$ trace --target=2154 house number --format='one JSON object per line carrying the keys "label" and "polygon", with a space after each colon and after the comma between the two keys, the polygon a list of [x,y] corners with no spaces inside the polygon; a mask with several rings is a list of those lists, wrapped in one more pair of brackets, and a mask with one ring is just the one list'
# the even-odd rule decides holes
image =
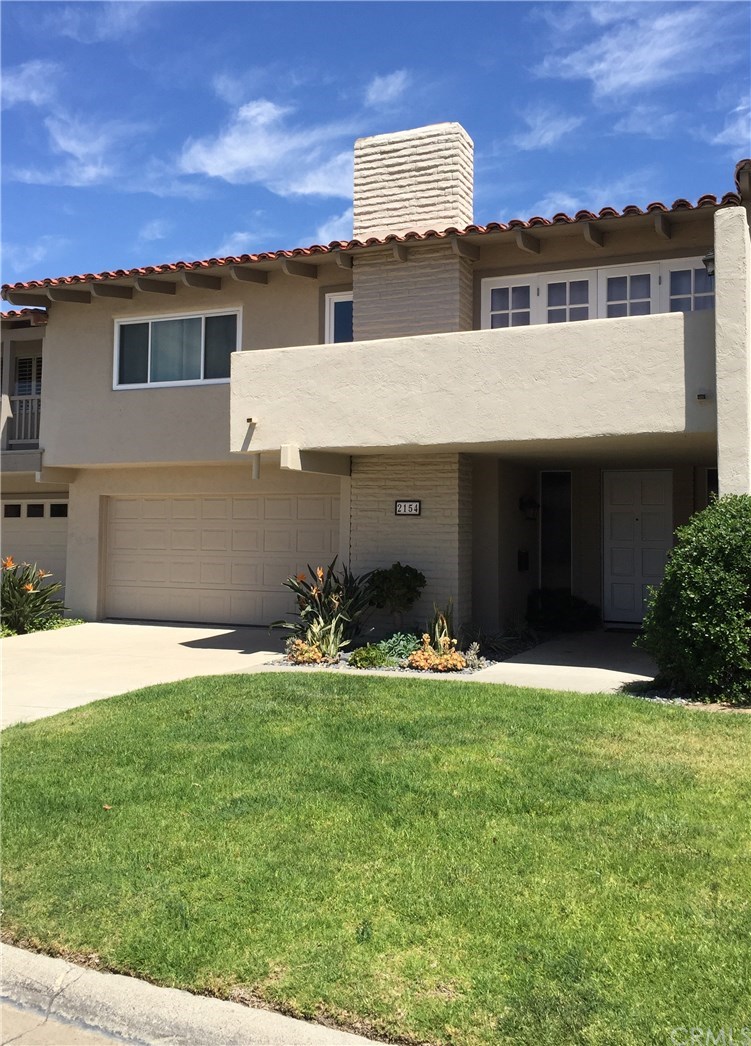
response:
{"label": "2154 house number", "polygon": [[395,515],[400,516],[421,516],[421,501],[396,500],[395,503]]}

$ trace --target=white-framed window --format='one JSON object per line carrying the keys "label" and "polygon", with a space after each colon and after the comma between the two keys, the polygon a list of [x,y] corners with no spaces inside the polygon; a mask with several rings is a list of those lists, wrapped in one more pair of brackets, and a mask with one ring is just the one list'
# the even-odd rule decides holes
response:
{"label": "white-framed window", "polygon": [[648,265],[616,266],[599,270],[599,316],[610,318],[641,315],[649,315],[659,311],[658,307],[660,279],[659,266],[654,264]]}
{"label": "white-framed window", "polygon": [[325,295],[325,340],[326,344],[353,342],[353,291],[333,292]]}
{"label": "white-framed window", "polygon": [[705,267],[701,261],[689,261],[678,267],[671,267],[667,289],[670,312],[688,312],[714,308],[714,284]]}
{"label": "white-framed window", "polygon": [[494,329],[523,326],[534,324],[569,322],[588,319],[595,315],[596,299],[596,271],[583,270],[536,275],[482,280],[482,303],[483,327]]}
{"label": "white-framed window", "polygon": [[15,362],[15,378],[13,395],[17,397],[28,397],[41,395],[42,381],[42,355],[33,356],[17,356]]}
{"label": "white-framed window", "polygon": [[229,380],[231,354],[240,348],[241,309],[125,319],[116,320],[113,387],[117,389],[222,383]]}
{"label": "white-framed window", "polygon": [[600,318],[647,315],[663,312],[686,312],[714,308],[714,288],[700,258],[689,258],[650,263],[610,266],[584,270],[574,270],[483,279],[481,287],[482,329],[504,328],[534,324],[558,323]]}

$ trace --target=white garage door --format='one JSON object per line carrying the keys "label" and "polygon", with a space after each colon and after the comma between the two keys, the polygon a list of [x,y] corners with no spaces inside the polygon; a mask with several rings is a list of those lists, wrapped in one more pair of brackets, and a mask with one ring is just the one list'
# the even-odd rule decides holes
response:
{"label": "white garage door", "polygon": [[339,497],[329,494],[138,498],[114,497],[109,500],[105,613],[108,617],[237,624],[265,625],[294,611],[294,597],[281,584],[286,577],[331,561],[339,549]]}
{"label": "white garage door", "polygon": [[2,558],[11,555],[16,563],[24,562],[35,563],[40,568],[52,573],[51,581],[65,583],[67,544],[68,503],[66,499],[45,500],[9,498],[3,501],[2,540]]}

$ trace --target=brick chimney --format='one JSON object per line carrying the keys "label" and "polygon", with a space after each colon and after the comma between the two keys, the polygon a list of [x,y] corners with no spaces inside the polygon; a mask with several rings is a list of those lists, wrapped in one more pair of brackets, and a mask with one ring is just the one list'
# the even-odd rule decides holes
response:
{"label": "brick chimney", "polygon": [[354,151],[354,239],[364,240],[370,237],[381,238],[390,233],[403,234],[409,231],[443,230],[450,227],[461,228],[473,222],[473,142],[460,123],[446,122],[410,130],[358,139]]}

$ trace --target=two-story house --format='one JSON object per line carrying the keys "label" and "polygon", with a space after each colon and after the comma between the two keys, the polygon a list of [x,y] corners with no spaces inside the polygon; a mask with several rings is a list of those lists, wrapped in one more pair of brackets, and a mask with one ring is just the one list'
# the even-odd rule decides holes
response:
{"label": "two-story house", "polygon": [[[494,629],[523,616],[530,591],[563,588],[599,606],[607,624],[639,624],[647,585],[659,583],[674,528],[707,503],[708,492],[751,492],[751,160],[737,164],[735,192],[699,199],[474,226],[472,141],[457,123],[358,140],[355,146],[354,239],[324,246],[5,285],[3,296],[16,306],[47,309],[46,332],[23,312],[4,336],[5,390],[12,387],[21,342],[35,343],[44,366],[34,480],[25,465],[4,492],[4,552],[18,552],[15,525],[60,519],[67,490],[67,603],[81,617],[266,624],[290,608],[282,579],[338,555],[358,572],[400,560],[420,568],[429,580],[417,615],[453,597],[458,619]],[[3,437],[9,448],[36,432],[14,406]],[[32,365],[30,383],[13,386],[10,404],[39,392]]]}

